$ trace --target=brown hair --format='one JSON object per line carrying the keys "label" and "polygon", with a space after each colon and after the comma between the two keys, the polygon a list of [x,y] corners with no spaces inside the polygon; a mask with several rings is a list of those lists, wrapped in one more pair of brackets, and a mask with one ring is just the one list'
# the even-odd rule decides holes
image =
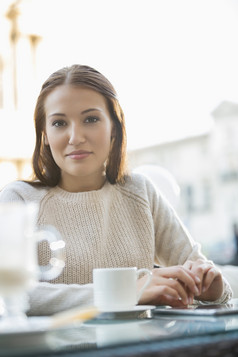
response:
{"label": "brown hair", "polygon": [[33,168],[33,180],[39,180],[41,184],[53,187],[59,183],[61,174],[61,170],[55,162],[51,153],[50,147],[44,143],[45,121],[45,113],[44,104],[47,97],[56,87],[65,84],[69,84],[75,86],[82,86],[87,87],[96,91],[103,95],[106,99],[110,115],[114,125],[115,131],[115,136],[112,140],[111,150],[106,165],[106,174],[108,181],[112,184],[124,182],[126,171],[126,136],[124,116],[123,112],[117,98],[117,95],[113,86],[102,74],[89,66],[81,65],[74,65],[70,67],[65,67],[53,73],[43,84],[36,104],[34,115],[36,138],[35,147],[32,160]]}

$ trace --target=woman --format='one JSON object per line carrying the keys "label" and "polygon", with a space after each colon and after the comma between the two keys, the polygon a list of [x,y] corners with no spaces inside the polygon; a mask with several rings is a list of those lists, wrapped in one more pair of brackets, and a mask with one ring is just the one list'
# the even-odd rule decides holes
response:
{"label": "woman", "polygon": [[[226,302],[231,296],[231,290],[216,267],[202,255],[198,244],[194,242],[169,204],[147,179],[139,175],[128,175],[126,171],[126,138],[124,116],[112,84],[101,73],[87,66],[74,65],[59,70],[51,75],[43,84],[35,109],[36,144],[33,159],[34,179],[30,182],[17,182],[9,184],[0,195],[0,202],[21,200],[38,202],[40,206],[38,221],[39,227],[50,223],[58,229],[66,243],[66,265],[62,274],[50,283],[42,282],[31,292],[29,314],[50,314],[69,307],[92,303],[92,268],[134,266],[151,269],[153,273],[151,282],[139,301],[140,304],[168,304],[172,306],[182,306],[193,302],[194,298],[205,301]],[[46,246],[41,245],[39,255],[41,264],[46,264],[50,254]],[[144,280],[143,276],[138,282],[138,289]],[[154,263],[164,267],[153,269]]]}

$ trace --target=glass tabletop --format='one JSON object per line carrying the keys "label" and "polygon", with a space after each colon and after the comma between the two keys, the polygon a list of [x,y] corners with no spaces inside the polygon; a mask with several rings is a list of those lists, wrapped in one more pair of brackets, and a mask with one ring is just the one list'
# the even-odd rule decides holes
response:
{"label": "glass tabletop", "polygon": [[[80,351],[80,355],[85,351],[99,352],[109,347],[127,346],[158,341],[171,343],[174,340],[183,340],[188,338],[235,331],[238,333],[238,314],[233,314],[221,316],[206,316],[166,315],[152,312],[154,310],[149,310],[140,314],[127,314],[103,314],[94,319],[81,324],[58,329],[48,329],[43,327],[39,323],[39,329],[35,328],[28,331],[21,331],[9,334],[5,333],[0,333],[0,356],[36,356],[39,354],[42,356],[57,356],[57,353],[62,356],[73,352]],[[42,321],[40,317],[38,319]]]}

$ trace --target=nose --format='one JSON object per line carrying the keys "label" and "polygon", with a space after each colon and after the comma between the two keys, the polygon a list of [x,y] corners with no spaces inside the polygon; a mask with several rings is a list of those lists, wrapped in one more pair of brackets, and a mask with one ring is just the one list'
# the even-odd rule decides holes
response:
{"label": "nose", "polygon": [[69,145],[73,145],[76,146],[80,144],[85,142],[86,139],[85,138],[83,130],[79,125],[73,125],[70,127],[69,136]]}

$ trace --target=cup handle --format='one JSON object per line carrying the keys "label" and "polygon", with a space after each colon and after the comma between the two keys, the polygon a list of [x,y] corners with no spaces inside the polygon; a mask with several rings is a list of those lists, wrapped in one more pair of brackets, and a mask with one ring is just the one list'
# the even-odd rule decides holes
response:
{"label": "cup handle", "polygon": [[147,279],[145,283],[139,291],[137,295],[137,303],[138,303],[142,295],[142,294],[151,281],[152,277],[152,272],[150,270],[144,268],[137,270],[137,280],[141,274],[144,273],[147,275]]}
{"label": "cup handle", "polygon": [[55,278],[61,274],[65,265],[65,260],[64,253],[65,243],[57,229],[52,226],[43,226],[43,229],[38,231],[34,232],[34,236],[37,242],[44,241],[48,241],[52,256],[51,257],[48,264],[43,266],[39,266],[39,280],[50,280]]}

